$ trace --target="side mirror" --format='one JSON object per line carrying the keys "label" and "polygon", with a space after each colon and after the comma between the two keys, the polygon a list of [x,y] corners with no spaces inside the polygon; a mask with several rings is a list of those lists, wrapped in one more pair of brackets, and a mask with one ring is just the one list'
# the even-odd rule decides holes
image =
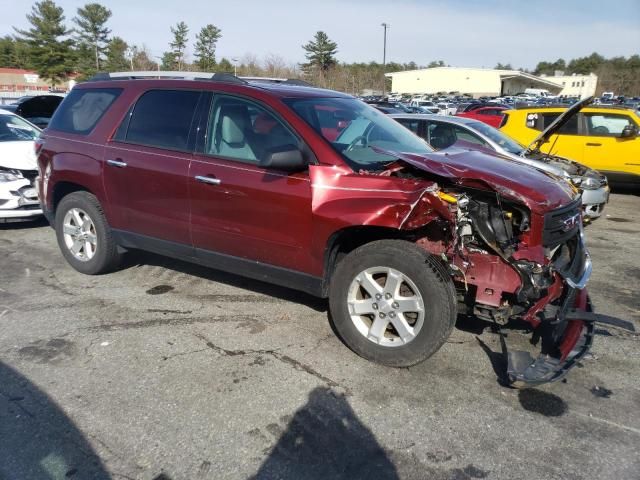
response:
{"label": "side mirror", "polygon": [[623,129],[620,135],[620,138],[633,138],[637,136],[638,136],[638,128],[636,125],[632,124],[627,124]]}
{"label": "side mirror", "polygon": [[304,170],[307,168],[307,163],[304,158],[302,153],[299,148],[293,145],[284,145],[279,147],[273,148],[267,151],[259,163],[260,167],[293,172]]}

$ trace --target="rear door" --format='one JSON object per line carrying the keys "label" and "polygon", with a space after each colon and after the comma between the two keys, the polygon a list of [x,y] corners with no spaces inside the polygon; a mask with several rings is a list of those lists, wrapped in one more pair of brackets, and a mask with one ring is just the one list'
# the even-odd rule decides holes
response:
{"label": "rear door", "polygon": [[[581,133],[580,125],[583,120],[581,114],[576,114],[556,133],[550,136],[549,141],[541,147],[541,151],[561,156],[573,160],[584,163],[585,144],[584,137]],[[540,113],[535,120],[535,128],[540,131],[546,129],[561,113]]]}
{"label": "rear door", "polygon": [[129,234],[136,234],[139,241],[150,241],[156,239],[190,246],[189,217],[188,175],[195,138],[192,126],[201,92],[192,90],[158,90],[147,90],[140,96],[111,141],[107,145],[105,151],[104,176],[105,188],[117,228]]}
{"label": "rear door", "polygon": [[189,171],[189,186],[191,194],[191,225],[193,242],[199,256],[214,263],[221,260],[219,254],[246,259],[294,270],[301,270],[301,265],[310,264],[309,248],[311,243],[311,188],[308,172],[289,173],[260,167],[259,160],[271,149],[277,149],[289,145],[302,146],[301,138],[275,112],[264,105],[245,98],[221,94],[214,96],[211,108],[204,122],[196,156]]}

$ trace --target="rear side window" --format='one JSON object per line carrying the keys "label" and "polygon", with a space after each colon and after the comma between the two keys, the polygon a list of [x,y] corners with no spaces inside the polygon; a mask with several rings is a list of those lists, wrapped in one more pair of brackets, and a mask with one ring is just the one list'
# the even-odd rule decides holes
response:
{"label": "rear side window", "polygon": [[83,135],[88,135],[94,128],[105,113],[122,91],[122,89],[112,88],[94,89],[75,89],[65,98],[56,111],[49,125],[50,129],[71,133]]}
{"label": "rear side window", "polygon": [[[570,118],[568,122],[563,125],[557,133],[560,133],[566,135],[578,135],[578,115],[574,115],[574,116]],[[541,131],[545,129],[555,121],[560,115],[559,113],[542,113],[542,121],[538,121],[536,129]]]}
{"label": "rear side window", "polygon": [[200,95],[200,91],[176,90],[154,90],[146,92],[137,102],[130,118],[125,138],[125,142],[183,151],[188,149],[189,133]]}

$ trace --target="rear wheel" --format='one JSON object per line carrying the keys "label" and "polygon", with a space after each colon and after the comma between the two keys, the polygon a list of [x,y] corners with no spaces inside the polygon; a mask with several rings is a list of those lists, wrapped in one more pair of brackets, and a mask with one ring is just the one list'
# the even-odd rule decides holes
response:
{"label": "rear wheel", "polygon": [[334,325],[342,340],[354,351],[363,357],[381,364],[398,367],[414,365],[430,357],[442,346],[450,334],[456,319],[455,288],[446,270],[439,260],[410,242],[398,240],[383,240],[366,244],[347,255],[338,265],[332,278],[330,288],[330,307]]}
{"label": "rear wheel", "polygon": [[71,193],[63,198],[56,209],[55,226],[58,243],[64,257],[73,268],[83,273],[93,275],[112,271],[120,264],[122,256],[118,251],[100,204],[95,196],[87,192],[82,191]]}

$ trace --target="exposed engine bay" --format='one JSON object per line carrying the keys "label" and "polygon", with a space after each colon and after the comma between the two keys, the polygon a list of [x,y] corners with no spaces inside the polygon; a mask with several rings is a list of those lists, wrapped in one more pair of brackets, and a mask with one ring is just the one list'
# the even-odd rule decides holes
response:
{"label": "exposed engine bay", "polygon": [[[531,343],[540,346],[540,354],[535,359],[526,351],[509,351],[509,379],[515,386],[529,386],[560,379],[591,346],[593,323],[569,316],[577,308],[590,310],[585,286],[591,272],[591,261],[584,245],[580,196],[576,197],[570,204],[542,215],[531,212],[524,204],[490,189],[439,180],[430,193],[446,204],[451,215],[449,229],[442,221],[439,242],[434,242],[433,232],[416,241],[428,250],[439,254],[448,265],[458,290],[459,310],[494,323],[499,327],[515,319],[526,321],[532,333]],[[425,178],[425,172],[411,166],[391,167],[391,174],[404,178]]]}

